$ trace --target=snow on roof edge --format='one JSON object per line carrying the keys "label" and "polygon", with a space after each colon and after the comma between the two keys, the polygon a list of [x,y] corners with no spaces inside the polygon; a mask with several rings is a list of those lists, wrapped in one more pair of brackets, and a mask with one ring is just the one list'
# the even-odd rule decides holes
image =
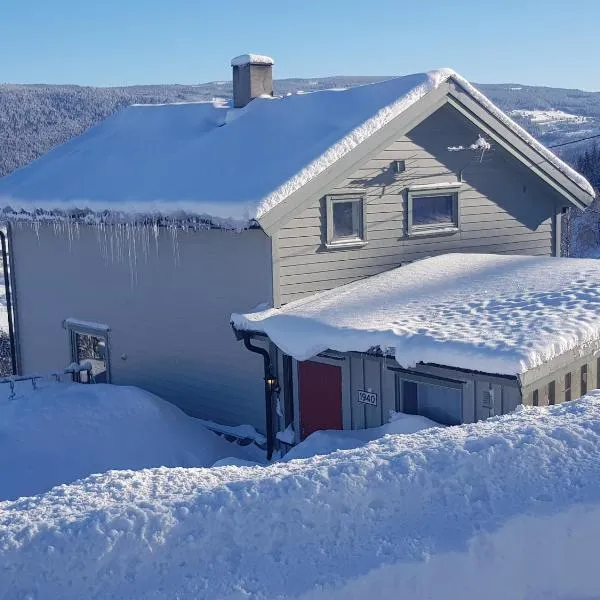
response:
{"label": "snow on roof edge", "polygon": [[89,224],[120,224],[124,223],[166,225],[170,227],[193,228],[212,228],[239,231],[253,227],[257,223],[249,214],[236,217],[218,217],[211,213],[209,206],[192,202],[150,202],[143,206],[135,201],[128,205],[119,204],[119,208],[115,209],[110,202],[105,203],[82,201],[55,201],[51,210],[42,210],[33,202],[16,201],[10,197],[6,198],[0,197],[0,204],[5,204],[6,208],[0,209],[0,221],[40,222],[77,221]]}

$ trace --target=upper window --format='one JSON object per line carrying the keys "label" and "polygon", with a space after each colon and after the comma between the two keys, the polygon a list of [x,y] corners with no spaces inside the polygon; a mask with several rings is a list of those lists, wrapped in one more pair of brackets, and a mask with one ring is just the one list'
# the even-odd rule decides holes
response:
{"label": "upper window", "polygon": [[423,233],[450,232],[457,230],[459,225],[458,218],[458,188],[438,190],[429,189],[417,190],[410,189],[408,193],[408,234]]}
{"label": "upper window", "polygon": [[327,247],[348,246],[360,244],[364,244],[366,240],[365,235],[364,200],[359,196],[329,196],[326,198],[327,206]]}

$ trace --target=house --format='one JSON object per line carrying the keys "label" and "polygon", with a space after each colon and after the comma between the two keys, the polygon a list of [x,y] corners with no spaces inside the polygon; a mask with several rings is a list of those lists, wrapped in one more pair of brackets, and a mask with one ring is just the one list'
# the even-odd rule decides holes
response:
{"label": "house", "polygon": [[[225,425],[249,424],[266,433],[272,447],[276,430],[293,423],[294,382],[305,368],[260,333],[239,325],[240,344],[230,332],[230,314],[246,315],[260,307],[284,308],[323,292],[385,273],[427,257],[464,252],[467,270],[471,254],[559,256],[561,213],[569,206],[586,207],[595,196],[588,182],[520,128],[461,77],[448,69],[412,75],[347,90],[330,90],[275,98],[272,94],[272,59],[246,54],[233,60],[234,100],[155,106],[131,106],[0,181],[0,208],[8,226],[18,370],[25,373],[57,370],[71,361],[93,358],[96,380],[141,386],[177,404],[191,414]],[[367,426],[379,420],[349,421],[346,413],[337,416],[336,426]],[[314,380],[328,380],[324,366]],[[366,388],[365,405],[375,401]],[[520,400],[513,391],[510,407]]]}
{"label": "house", "polygon": [[272,348],[272,371],[282,383],[283,419],[288,435],[279,434],[284,442],[294,443],[317,430],[374,428],[388,422],[391,410],[422,415],[447,425],[472,422],[513,411],[519,404],[544,406],[575,399],[600,385],[600,260],[538,256],[452,253],[427,258],[274,308],[233,317],[233,324],[240,337],[267,336]]}

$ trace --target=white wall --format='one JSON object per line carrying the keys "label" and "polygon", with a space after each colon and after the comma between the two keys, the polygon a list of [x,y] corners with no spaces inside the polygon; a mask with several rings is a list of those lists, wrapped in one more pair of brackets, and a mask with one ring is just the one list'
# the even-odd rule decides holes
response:
{"label": "white wall", "polygon": [[23,373],[44,372],[63,368],[71,361],[67,333],[63,328],[63,320],[68,317],[109,324],[113,383],[138,385],[174,402],[192,414],[227,424],[251,423],[262,430],[264,426],[264,402],[261,357],[249,352],[235,339],[229,324],[230,312],[251,310],[260,302],[272,302],[272,286],[270,240],[260,229],[238,233],[216,230],[177,233],[175,244],[172,232],[162,228],[156,242],[153,233],[140,229],[135,233],[110,229],[105,233],[96,228],[82,227],[70,238],[68,232],[56,233],[52,226],[41,226],[38,233],[29,225],[14,225],[13,230],[13,254],[22,369]]}

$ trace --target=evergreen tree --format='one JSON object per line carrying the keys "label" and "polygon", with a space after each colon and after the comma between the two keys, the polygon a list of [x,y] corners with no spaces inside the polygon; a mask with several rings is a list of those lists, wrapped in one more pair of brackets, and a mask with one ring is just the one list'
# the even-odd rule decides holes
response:
{"label": "evergreen tree", "polygon": [[587,149],[577,160],[575,165],[577,170],[588,179],[588,180],[598,193],[600,193],[600,145],[597,144],[592,147]]}

